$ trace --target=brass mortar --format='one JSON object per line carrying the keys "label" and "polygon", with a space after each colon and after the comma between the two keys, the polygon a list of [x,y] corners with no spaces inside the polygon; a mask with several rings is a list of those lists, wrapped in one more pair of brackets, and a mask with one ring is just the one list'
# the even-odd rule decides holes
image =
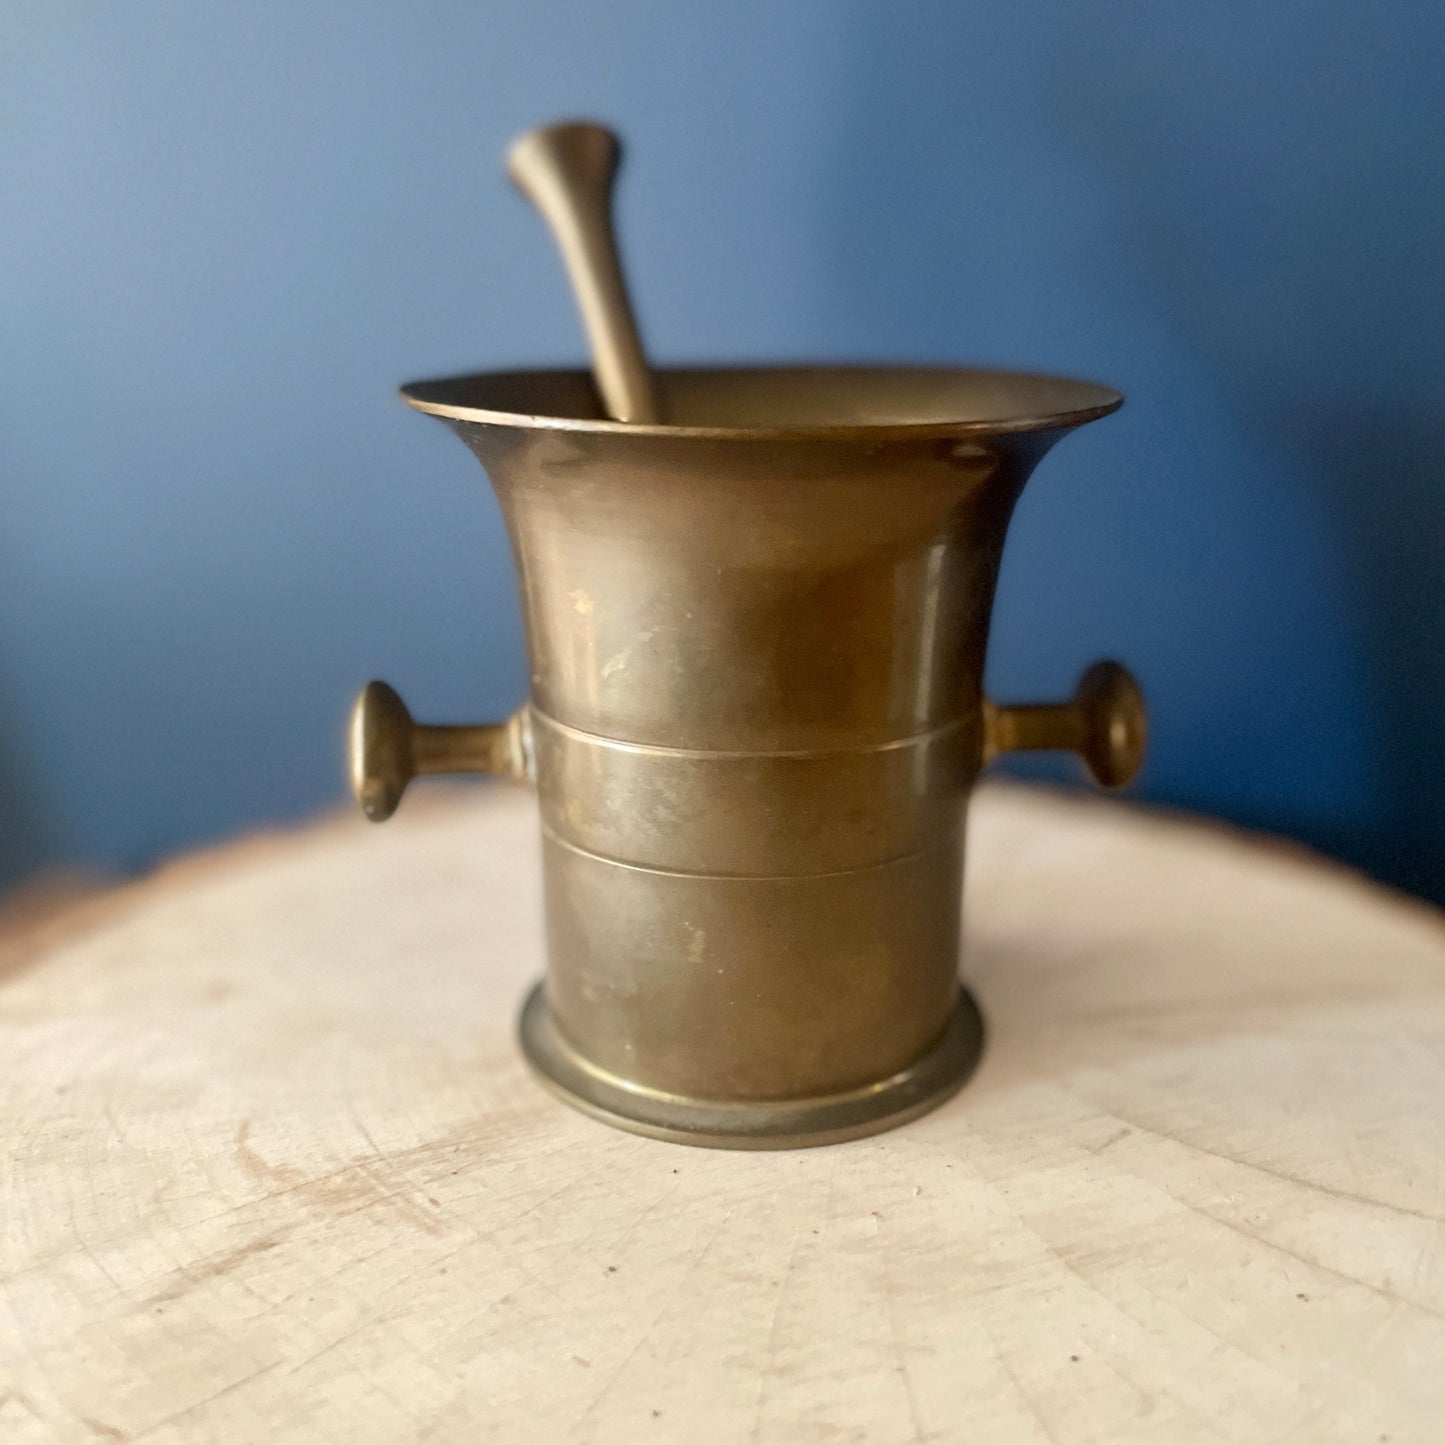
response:
{"label": "brass mortar", "polygon": [[979,1058],[983,1025],[958,973],[965,807],[975,776],[996,753],[1012,749],[1075,749],[1105,787],[1128,782],[1142,761],[1146,720],[1137,687],[1117,663],[1096,663],[1068,703],[996,707],[981,692],[989,620],[1008,520],[1033,467],[1066,432],[1117,409],[1120,395],[1094,383],[1002,372],[885,367],[659,371],[665,425],[603,420],[591,377],[580,371],[498,373],[411,384],[402,393],[414,408],[446,419],[481,461],[495,487],[518,567],[531,668],[531,700],[508,722],[460,729],[418,726],[386,684],[371,683],[356,703],[351,739],[354,789],[370,817],[388,817],[414,773],[486,772],[533,780],[541,810],[549,970],[522,1010],[521,1045],[543,1080],[575,1106],[626,1129],[687,1143],[755,1148],[827,1143],[879,1131],[925,1111],[959,1088]]}

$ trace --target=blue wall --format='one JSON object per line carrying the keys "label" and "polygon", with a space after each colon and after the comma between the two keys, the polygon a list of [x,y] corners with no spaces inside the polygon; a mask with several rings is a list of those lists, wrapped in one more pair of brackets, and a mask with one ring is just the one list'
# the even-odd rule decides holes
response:
{"label": "blue wall", "polygon": [[503,145],[525,125],[571,113],[609,117],[631,142],[619,209],[643,326],[658,359],[883,357],[993,363],[1095,376],[1127,392],[1126,410],[1064,444],[1038,473],[1011,535],[989,672],[997,695],[1055,694],[1099,653],[1128,660],[1150,693],[1156,740],[1142,795],[1297,835],[1434,896],[1445,896],[1445,486],[1445,361],[1439,55],[1445,52],[1445,9],[1436,4],[923,3],[609,3],[87,4],[10,0],[0,52],[0,875],[62,857],[128,868],[202,839],[305,814],[340,796],[339,733],[348,697],[368,675],[387,676],[426,716],[487,717],[520,700],[525,676],[510,559],[481,472],[454,439],[392,398],[394,383],[421,374],[581,358],[582,343],[555,257],[534,217],[499,177]]}

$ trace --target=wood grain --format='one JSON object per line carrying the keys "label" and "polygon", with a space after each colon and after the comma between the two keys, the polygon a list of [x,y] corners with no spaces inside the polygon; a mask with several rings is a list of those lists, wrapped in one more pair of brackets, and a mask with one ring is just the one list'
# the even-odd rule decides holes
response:
{"label": "wood grain", "polygon": [[382,830],[343,818],[164,874],[1,980],[0,1441],[336,1441],[1101,1442],[1437,1442],[1445,1436],[1445,940],[1441,917],[1336,869],[1238,837],[1106,804],[994,786],[979,792],[971,826],[966,969],[993,1030],[985,1065],[960,1097],[926,1119],[874,1140],[788,1155],[712,1153],[632,1138],[575,1116],[529,1081],[512,1042],[513,1011],[542,961],[535,811],[529,795],[500,788],[414,799]]}

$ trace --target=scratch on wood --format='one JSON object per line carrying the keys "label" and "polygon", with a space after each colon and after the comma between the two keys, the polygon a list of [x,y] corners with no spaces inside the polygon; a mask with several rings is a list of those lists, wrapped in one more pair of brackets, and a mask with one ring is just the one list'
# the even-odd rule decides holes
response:
{"label": "scratch on wood", "polygon": [[1042,1432],[1053,1445],[1060,1445],[1058,1438],[1045,1420],[1031,1394],[1026,1388],[1000,1348],[997,1340],[985,1325],[984,1332],[989,1340],[995,1359],[1010,1381],[1016,1393]]}
{"label": "scratch on wood", "polygon": [[896,1369],[903,1383],[915,1440],[921,1444],[925,1438],[915,1388],[904,1354],[897,1326],[896,1309],[898,1294],[892,1276],[887,1245],[881,1229],[881,1215],[875,1212],[873,1216],[875,1242],[877,1243],[884,1286],[885,1312]]}
{"label": "scratch on wood", "polygon": [[[1244,1225],[1182,1198],[1156,1181],[1145,1177],[1132,1170],[1124,1170],[1130,1177],[1155,1191],[1181,1208],[1251,1241],[1264,1249],[1281,1254],[1351,1285],[1367,1290],[1385,1301],[1418,1311],[1431,1318],[1445,1322],[1445,1314],[1431,1305],[1337,1269],[1252,1230]],[[1361,1205],[1375,1205],[1400,1216],[1438,1224],[1431,1215],[1317,1185],[1287,1173],[1233,1158],[1150,1129],[1134,1120],[1126,1120],[1064,1084],[1065,1089],[1081,1101],[1151,1137],[1175,1143],[1187,1151],[1261,1173],[1307,1190]],[[1269,1363],[1252,1352],[1246,1352],[1261,1363]]]}
{"label": "scratch on wood", "polygon": [[266,1183],[280,1183],[286,1185],[298,1185],[304,1181],[302,1174],[293,1168],[286,1166],[273,1166],[249,1145],[249,1139],[252,1128],[252,1120],[246,1119],[238,1126],[234,1147],[238,1161],[254,1177]]}
{"label": "scratch on wood", "polygon": [[236,1269],[248,1259],[277,1247],[284,1236],[277,1234],[252,1241],[233,1250],[204,1259],[184,1267],[178,1277],[159,1291],[141,1301],[137,1308],[142,1309],[179,1299],[205,1280],[225,1275]]}
{"label": "scratch on wood", "polygon": [[302,1194],[331,1210],[339,1217],[368,1211],[384,1204],[392,1205],[397,1213],[428,1234],[441,1235],[448,1231],[444,1221],[401,1189],[392,1188],[370,1164],[363,1160],[354,1165],[350,1172],[357,1177],[351,1181],[344,1175],[322,1187],[303,1187]]}
{"label": "scratch on wood", "polygon": [[[416,1224],[428,1233],[440,1234],[446,1231],[441,1222],[407,1193],[394,1189],[366,1159],[358,1159],[358,1166],[380,1194],[392,1202]],[[349,1110],[352,1119],[372,1153],[372,1158],[395,1167],[391,1158],[382,1148],[351,1099]],[[423,1192],[426,1186],[419,1190],[412,1180],[401,1170],[404,1183],[409,1191]],[[437,1208],[442,1207],[438,1201],[430,1199]]]}
{"label": "scratch on wood", "polygon": [[324,1357],[339,1349],[364,1331],[384,1322],[384,1316],[377,1314],[369,1316],[296,1363],[287,1366],[283,1373],[288,1377],[311,1367]]}
{"label": "scratch on wood", "polygon": [[276,1368],[280,1361],[273,1361],[214,1391],[205,1397],[150,1423],[143,1429],[129,1438],[133,1441],[138,1441],[209,1406],[222,1397],[242,1388],[254,1380]]}
{"label": "scratch on wood", "polygon": [[1152,1186],[1184,1209],[1258,1245],[1263,1249],[1284,1255],[1308,1267],[1346,1283],[1366,1290],[1391,1304],[1405,1306],[1445,1324],[1445,1314],[1429,1305],[1337,1269],[1257,1233],[1243,1225],[1190,1202],[1156,1184]]}
{"label": "scratch on wood", "polygon": [[[405,1192],[392,1187],[364,1156],[336,1169],[309,1178],[293,1166],[271,1164],[249,1143],[253,1122],[247,1118],[237,1128],[234,1147],[238,1159],[252,1176],[268,1183],[280,1183],[284,1188],[272,1191],[262,1198],[268,1201],[284,1194],[296,1194],[339,1216],[389,1204],[410,1221],[428,1233],[439,1234],[445,1232],[445,1225],[435,1214]],[[386,1159],[367,1135],[377,1158]],[[253,1208],[262,1201],[251,1201],[240,1208]]]}
{"label": "scratch on wood", "polygon": [[653,1331],[679,1296],[689,1280],[712,1248],[733,1216],[734,1209],[730,1207],[699,1251],[692,1257],[661,1306],[648,1322],[638,1339],[612,1372],[607,1382],[592,1399],[583,1413],[574,1423],[574,1430],[579,1429],[617,1385],[629,1363],[650,1340]]}
{"label": "scratch on wood", "polygon": [[759,1371],[758,1382],[750,1440],[755,1445],[759,1438],[763,1408],[767,1393],[767,1386],[775,1366],[777,1329],[783,1300],[793,1270],[796,1253],[803,1228],[800,1224],[793,1234],[783,1276],[777,1286],[766,1341],[766,1358],[763,1368]]}
{"label": "scratch on wood", "polygon": [[1098,1145],[1089,1148],[1088,1152],[1096,1155],[1101,1154],[1123,1139],[1130,1136],[1132,1130],[1127,1127],[1121,1127],[1107,1139]]}
{"label": "scratch on wood", "polygon": [[[614,1242],[612,1248],[619,1253],[623,1247],[652,1213],[663,1204],[669,1201],[679,1192],[682,1182],[679,1178],[671,1181],[670,1186],[659,1192],[648,1205],[635,1215],[632,1221],[620,1236]],[[615,1268],[609,1266],[609,1272],[615,1272]]]}
{"label": "scratch on wood", "polygon": [[1241,1168],[1257,1172],[1294,1186],[1347,1203],[1376,1208],[1438,1226],[1445,1223],[1440,1217],[1421,1210],[1334,1187],[1279,1168],[1225,1154],[1181,1137],[1149,1128],[1138,1121],[1105,1107],[1077,1090],[1061,1082],[1060,1087],[1091,1108],[1153,1138],[1173,1143],[1193,1153]]}
{"label": "scratch on wood", "polygon": [[[1070,1256],[1029,1223],[973,1158],[966,1162],[972,1175],[994,1193],[1008,1210],[1019,1229],[1031,1236],[1056,1263],[1106,1307],[1147,1332],[1150,1323],[1136,1314],[1092,1279]],[[1140,1283],[1156,1304],[1187,1320],[1226,1348],[1234,1350],[1294,1388],[1300,1383],[1296,1377],[1281,1370],[1277,1363],[1225,1336],[1191,1313],[1164,1299]],[[1190,1207],[1159,1188],[1159,1192],[1184,1208]],[[1125,1172],[1147,1186],[1148,1182],[1130,1171]],[[977,1131],[965,1126],[977,1138]]]}

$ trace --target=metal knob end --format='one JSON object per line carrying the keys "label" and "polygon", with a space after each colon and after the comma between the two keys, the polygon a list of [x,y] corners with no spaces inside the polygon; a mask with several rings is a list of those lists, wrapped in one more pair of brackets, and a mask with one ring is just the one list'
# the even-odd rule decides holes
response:
{"label": "metal knob end", "polygon": [[1142,694],[1130,672],[1114,661],[1100,661],[1085,671],[1071,700],[1061,704],[984,705],[985,737],[985,764],[1004,751],[1069,750],[1081,755],[1095,781],[1104,788],[1120,788],[1134,779],[1143,764],[1147,742],[1147,716]]}
{"label": "metal knob end", "polygon": [[501,725],[436,726],[416,724],[402,699],[387,683],[372,680],[359,694],[352,710],[349,733],[350,780],[353,793],[365,814],[373,822],[382,822],[394,813],[408,784],[418,775],[481,773],[520,779],[530,778],[527,714],[525,707]]}

